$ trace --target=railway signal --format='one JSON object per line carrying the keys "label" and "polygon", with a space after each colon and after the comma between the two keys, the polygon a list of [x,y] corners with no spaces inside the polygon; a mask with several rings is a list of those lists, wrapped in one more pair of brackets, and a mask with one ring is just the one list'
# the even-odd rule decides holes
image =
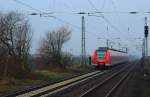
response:
{"label": "railway signal", "polygon": [[145,37],[148,37],[148,30],[149,28],[146,24],[144,28],[145,32]]}

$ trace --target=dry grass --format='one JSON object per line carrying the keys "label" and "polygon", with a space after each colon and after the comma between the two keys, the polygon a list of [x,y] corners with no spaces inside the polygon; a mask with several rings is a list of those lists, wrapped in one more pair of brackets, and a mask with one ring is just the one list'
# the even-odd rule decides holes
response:
{"label": "dry grass", "polygon": [[[76,65],[72,67],[71,68],[73,69],[68,68],[70,69],[65,69],[55,68],[48,70],[42,70],[34,71],[30,74],[28,78],[22,79],[8,79],[4,81],[0,81],[0,95],[19,90],[23,90],[22,89],[30,87],[31,85],[35,85],[43,83],[50,81],[53,81],[51,82],[58,80],[68,77],[69,77],[76,74],[77,73],[82,73],[88,70],[90,70],[86,68],[81,66],[82,65]],[[75,72],[77,70],[80,72]],[[74,69],[76,70],[73,70]]]}
{"label": "dry grass", "polygon": [[39,84],[44,82],[46,81],[40,80],[32,80],[28,79],[26,80],[15,80],[12,82],[7,82],[9,81],[3,82],[5,81],[0,81],[0,94],[4,94],[14,91],[20,90],[28,87],[35,84]]}

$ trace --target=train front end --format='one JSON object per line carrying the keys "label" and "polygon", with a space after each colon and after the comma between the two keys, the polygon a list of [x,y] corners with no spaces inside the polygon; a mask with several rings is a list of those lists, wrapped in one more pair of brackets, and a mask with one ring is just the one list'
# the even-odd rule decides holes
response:
{"label": "train front end", "polygon": [[110,67],[112,67],[118,64],[122,64],[123,63],[128,62],[128,58],[129,60],[127,52],[122,51],[113,49],[110,49],[106,47],[99,47],[98,49],[94,51],[93,60],[93,62],[96,68],[99,69],[104,69]]}
{"label": "train front end", "polygon": [[93,60],[93,62],[97,69],[103,69],[108,65],[110,64],[110,57],[109,50],[105,47],[102,47],[98,48],[98,49],[94,51]]}

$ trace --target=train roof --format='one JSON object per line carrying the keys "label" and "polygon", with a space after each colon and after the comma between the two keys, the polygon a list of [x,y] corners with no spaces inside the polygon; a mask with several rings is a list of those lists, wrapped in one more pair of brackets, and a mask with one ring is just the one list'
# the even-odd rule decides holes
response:
{"label": "train roof", "polygon": [[98,47],[97,51],[98,50],[104,51],[108,50],[119,51],[117,52],[127,53],[127,52],[115,49],[106,47]]}

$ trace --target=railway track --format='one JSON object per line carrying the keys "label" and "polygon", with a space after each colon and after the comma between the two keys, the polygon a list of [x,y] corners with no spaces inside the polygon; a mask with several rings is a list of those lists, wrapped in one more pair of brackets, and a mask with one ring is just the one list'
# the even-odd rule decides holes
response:
{"label": "railway track", "polygon": [[113,73],[112,76],[109,76],[106,78],[101,82],[91,88],[87,91],[81,94],[79,97],[115,97],[114,94],[117,90],[119,86],[123,83],[126,78],[127,80],[127,78],[130,73],[134,68],[138,62],[136,62],[133,66],[129,65],[125,67],[117,72]]}
{"label": "railway track", "polygon": [[94,76],[98,76],[105,73],[106,72],[108,71],[102,71],[104,72],[99,71],[95,71],[90,73],[89,73],[79,76],[73,78],[57,83],[50,85],[40,88],[32,90],[29,90],[24,93],[16,94],[17,95],[13,95],[3,96],[6,97],[15,97],[13,96],[18,97],[35,97],[39,96],[44,97],[51,94],[55,93],[62,90],[63,89],[68,88],[79,83],[90,79],[91,78],[96,77]]}
{"label": "railway track", "polygon": [[96,84],[100,82],[105,78],[112,75],[112,73],[117,72],[121,68],[129,64],[127,63],[125,64],[119,65],[109,70],[108,70],[104,73],[98,76],[93,77],[89,79],[76,84],[76,85],[71,86],[73,87],[66,88],[62,88],[62,90],[54,93],[51,93],[51,92],[43,96],[44,97],[44,96],[49,97],[78,97],[82,94],[84,93],[92,87],[96,85]]}
{"label": "railway track", "polygon": [[[124,67],[126,68],[128,67],[128,63],[126,64],[119,65],[109,70],[101,71],[96,71],[79,76],[66,80],[56,83],[39,88],[33,90],[29,90],[25,92],[18,94],[11,96],[13,95],[5,96],[6,97],[80,97],[78,96],[82,97],[86,97],[88,96],[85,96],[88,92],[92,90],[91,86],[92,88],[94,86],[98,83],[103,81],[101,80],[105,80],[103,79],[109,76],[110,78],[112,74],[114,75],[118,75],[118,73],[115,73],[122,68],[120,72],[124,70],[123,66]],[[80,91],[80,93],[78,92],[75,91]],[[94,96],[90,96],[88,97],[93,97]],[[83,92],[82,90],[83,88]],[[72,93],[73,91],[73,95]]]}

